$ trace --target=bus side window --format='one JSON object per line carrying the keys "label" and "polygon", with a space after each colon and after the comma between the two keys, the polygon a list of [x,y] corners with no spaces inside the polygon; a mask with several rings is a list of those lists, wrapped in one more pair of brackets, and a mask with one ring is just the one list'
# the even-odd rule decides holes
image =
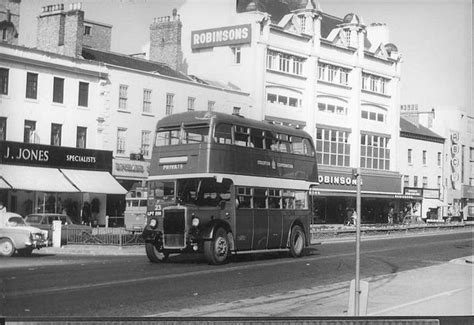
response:
{"label": "bus side window", "polygon": [[264,147],[264,140],[263,131],[258,129],[251,129],[250,134],[251,132],[250,142],[251,140],[251,147],[263,149]]}
{"label": "bus side window", "polygon": [[254,208],[267,208],[266,201],[266,189],[258,188],[254,188],[253,203]]}
{"label": "bus side window", "polygon": [[225,144],[231,144],[232,142],[232,126],[229,124],[218,124],[215,129],[214,140],[216,143]]}
{"label": "bus side window", "polygon": [[237,192],[238,208],[251,208],[251,188],[245,187],[238,187]]}
{"label": "bus side window", "polygon": [[247,147],[249,144],[249,137],[248,128],[246,127],[238,126],[236,125],[234,129],[234,144],[241,146]]}

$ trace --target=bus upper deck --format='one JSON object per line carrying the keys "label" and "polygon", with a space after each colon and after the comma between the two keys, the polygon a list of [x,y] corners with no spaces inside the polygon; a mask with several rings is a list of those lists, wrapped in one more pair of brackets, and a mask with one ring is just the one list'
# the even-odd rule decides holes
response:
{"label": "bus upper deck", "polygon": [[[311,182],[317,182],[317,167],[315,163],[315,152],[311,136],[303,130],[295,129],[265,122],[256,121],[238,116],[214,112],[188,112],[169,116],[162,119],[157,123],[155,145],[152,154],[159,157],[158,163],[151,166],[150,176],[195,173],[218,173],[272,177],[303,180]],[[212,157],[205,153],[212,153]]]}

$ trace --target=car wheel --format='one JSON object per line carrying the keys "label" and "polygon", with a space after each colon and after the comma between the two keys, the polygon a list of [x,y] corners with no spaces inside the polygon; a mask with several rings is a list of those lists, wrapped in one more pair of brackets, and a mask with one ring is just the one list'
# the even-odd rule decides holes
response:
{"label": "car wheel", "polygon": [[156,247],[153,243],[146,243],[145,246],[146,250],[146,254],[148,258],[151,262],[156,263],[164,262],[168,259],[169,255],[169,253],[165,251],[159,250]]}
{"label": "car wheel", "polygon": [[15,248],[12,241],[11,240],[7,238],[2,238],[4,239],[0,239],[0,256],[3,256],[8,257],[13,255],[15,251]]}
{"label": "car wheel", "polygon": [[303,253],[303,251],[305,244],[305,235],[303,229],[299,226],[297,225],[292,228],[290,236],[290,252],[291,256],[296,257],[301,257]]}
{"label": "car wheel", "polygon": [[31,256],[33,249],[34,248],[27,248],[23,249],[19,249],[18,251],[18,254],[21,256]]}
{"label": "car wheel", "polygon": [[204,254],[206,259],[210,264],[217,265],[222,264],[227,262],[228,260],[230,250],[229,240],[226,231],[222,228],[218,228],[214,235],[214,237],[212,240],[204,242]]}

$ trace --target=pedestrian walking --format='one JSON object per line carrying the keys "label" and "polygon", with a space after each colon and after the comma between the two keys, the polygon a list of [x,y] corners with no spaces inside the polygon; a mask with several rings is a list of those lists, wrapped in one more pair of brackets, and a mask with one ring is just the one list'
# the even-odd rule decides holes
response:
{"label": "pedestrian walking", "polygon": [[387,220],[388,218],[388,223],[389,225],[393,225],[394,221],[394,209],[392,205],[389,210]]}

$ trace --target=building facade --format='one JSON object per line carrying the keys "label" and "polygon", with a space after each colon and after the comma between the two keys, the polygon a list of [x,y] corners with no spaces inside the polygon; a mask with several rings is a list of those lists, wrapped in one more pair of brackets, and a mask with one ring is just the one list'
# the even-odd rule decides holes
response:
{"label": "building facade", "polygon": [[452,206],[453,214],[462,214],[465,220],[472,220],[474,216],[474,117],[468,115],[465,110],[457,107],[438,106],[431,110],[432,114],[426,114],[420,115],[420,122],[431,130],[441,135],[446,139],[444,149],[443,163],[444,163],[442,186],[444,190],[444,204]]}
{"label": "building facade", "polygon": [[181,48],[185,71],[200,78],[206,77],[223,82],[231,82],[250,94],[252,105],[246,117],[304,128],[315,139],[320,175],[320,185],[317,192],[317,222],[343,222],[348,210],[355,208],[356,185],[351,171],[360,165],[362,172],[363,221],[372,222],[383,221],[390,205],[397,201],[401,191],[401,180],[398,163],[400,75],[401,58],[395,45],[389,42],[389,32],[387,26],[378,23],[367,25],[356,15],[351,13],[342,18],[329,15],[309,1],[276,2],[271,5],[256,1],[223,1],[211,10],[203,11],[199,1],[186,1],[179,9],[182,25]]}
{"label": "building facade", "polygon": [[[248,95],[237,88],[196,79],[179,72],[162,63],[149,61],[109,51],[111,32],[109,26],[84,20],[84,14],[79,5],[74,4],[68,9],[61,4],[42,7],[38,19],[38,48],[34,49],[0,42],[0,139],[3,149],[10,145],[31,150],[31,146],[48,146],[36,150],[51,152],[62,157],[62,152],[72,149],[76,151],[91,150],[110,152],[110,161],[107,165],[106,171],[114,176],[118,183],[108,190],[101,187],[102,210],[97,218],[99,224],[104,225],[106,215],[115,216],[123,214],[125,193],[137,182],[144,182],[147,178],[155,127],[158,120],[168,114],[190,110],[219,110],[231,113],[236,110],[248,110]],[[35,191],[58,199],[65,195],[52,186],[50,191],[43,187],[18,188],[20,184],[8,179],[11,168],[2,165],[26,163],[20,160],[1,160],[1,198],[7,206],[22,214],[41,211],[41,203],[35,198],[16,196],[15,191]],[[94,199],[79,186],[63,188],[65,194],[73,190],[82,194],[74,198],[78,208]],[[41,172],[35,158],[31,158],[31,172]],[[48,208],[58,212],[59,206],[48,204]],[[63,168],[52,168],[64,174]],[[35,204],[23,205],[24,201],[30,201]],[[96,160],[87,155],[83,159]],[[59,163],[58,167],[69,168]],[[93,39],[99,37],[100,43]]]}
{"label": "building facade", "polygon": [[438,215],[438,209],[444,205],[444,189],[443,185],[444,167],[444,138],[418,123],[417,118],[409,120],[402,117],[400,120],[399,163],[403,189],[402,202],[397,211],[409,213],[417,218],[424,219],[441,219],[442,215]]}

